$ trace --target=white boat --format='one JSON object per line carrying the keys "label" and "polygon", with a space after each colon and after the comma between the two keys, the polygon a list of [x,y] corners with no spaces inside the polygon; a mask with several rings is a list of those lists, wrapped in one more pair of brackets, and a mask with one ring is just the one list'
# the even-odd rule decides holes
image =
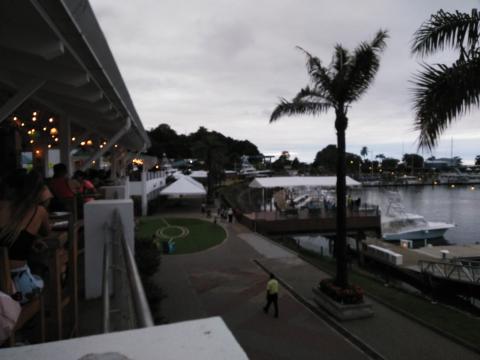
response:
{"label": "white boat", "polygon": [[453,224],[442,222],[435,222],[427,221],[423,216],[415,214],[409,214],[407,213],[405,218],[388,218],[386,219],[382,218],[382,224],[383,238],[390,241],[401,240],[421,240],[439,238],[443,237],[446,231],[456,226]]}
{"label": "white boat", "polygon": [[241,158],[241,170],[237,173],[241,176],[249,178],[252,177],[266,177],[272,174],[270,170],[257,170],[248,160],[248,156],[244,155]]}
{"label": "white boat", "polygon": [[423,240],[428,239],[441,238],[447,231],[456,225],[444,222],[435,222],[426,220],[423,216],[417,214],[407,213],[404,208],[400,194],[396,191],[385,191],[381,197],[380,207],[382,212],[381,218],[381,222],[383,238],[390,241],[401,240]]}

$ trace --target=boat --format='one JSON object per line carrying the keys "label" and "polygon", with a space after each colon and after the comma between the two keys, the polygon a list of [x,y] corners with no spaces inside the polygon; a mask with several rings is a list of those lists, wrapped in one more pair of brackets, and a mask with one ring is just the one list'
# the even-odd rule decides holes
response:
{"label": "boat", "polygon": [[241,168],[237,175],[239,175],[246,178],[261,177],[266,177],[272,174],[270,170],[258,170],[249,162],[248,157],[247,155],[243,155],[241,158]]}
{"label": "boat", "polygon": [[406,212],[402,203],[400,194],[395,191],[389,191],[384,194],[384,199],[388,202],[385,209],[381,205],[382,213],[381,222],[383,237],[387,241],[410,240],[425,240],[439,238],[443,237],[446,232],[456,225],[444,222],[430,221],[426,220],[423,216]]}
{"label": "boat", "polygon": [[453,224],[442,222],[437,222],[427,221],[423,216],[416,214],[411,214],[407,213],[405,218],[386,219],[382,218],[382,226],[383,238],[388,241],[407,240],[424,240],[444,237],[445,232],[456,226]]}

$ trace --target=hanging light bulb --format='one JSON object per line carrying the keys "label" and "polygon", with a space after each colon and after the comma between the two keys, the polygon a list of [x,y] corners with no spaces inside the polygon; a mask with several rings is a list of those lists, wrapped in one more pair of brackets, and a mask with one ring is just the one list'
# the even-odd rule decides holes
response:
{"label": "hanging light bulb", "polygon": [[86,142],[85,144],[85,141],[83,141],[79,144],[82,146],[85,146]]}
{"label": "hanging light bulb", "polygon": [[42,131],[43,129],[43,131],[47,131],[47,127],[43,127]]}
{"label": "hanging light bulb", "polygon": [[40,150],[36,149],[38,150],[35,150],[35,154],[38,155],[40,155]]}
{"label": "hanging light bulb", "polygon": [[113,146],[116,148],[118,148],[118,145],[116,144]]}
{"label": "hanging light bulb", "polygon": [[56,142],[60,141],[59,140],[59,138],[57,137],[53,140]]}
{"label": "hanging light bulb", "polygon": [[49,123],[53,123],[54,119],[52,117],[48,119]]}
{"label": "hanging light bulb", "polygon": [[17,121],[18,119],[15,115],[13,118],[13,121]]}
{"label": "hanging light bulb", "polygon": [[30,139],[30,144],[33,144],[34,142],[33,138],[31,141]]}
{"label": "hanging light bulb", "polygon": [[35,133],[35,129],[33,129],[35,128],[31,129],[31,133],[34,134]]}
{"label": "hanging light bulb", "polygon": [[37,113],[35,110],[32,115],[35,117],[36,115],[37,117]]}
{"label": "hanging light bulb", "polygon": [[101,144],[100,143],[99,148],[103,148],[104,146],[105,145]]}
{"label": "hanging light bulb", "polygon": [[48,148],[51,148],[53,146],[50,144],[48,144]]}
{"label": "hanging light bulb", "polygon": [[58,134],[58,130],[54,127],[50,129],[50,134],[52,135],[56,135]]}
{"label": "hanging light bulb", "polygon": [[21,125],[23,128],[25,125],[25,123],[22,122]]}
{"label": "hanging light bulb", "polygon": [[32,122],[36,122],[37,118],[35,116],[33,117],[32,118]]}
{"label": "hanging light bulb", "polygon": [[74,137],[72,137],[71,140],[73,142],[77,139]]}
{"label": "hanging light bulb", "polygon": [[32,133],[31,129],[30,131],[29,129],[27,132],[28,135],[31,135]]}
{"label": "hanging light bulb", "polygon": [[86,144],[90,146],[94,143],[93,142],[92,140],[87,140]]}

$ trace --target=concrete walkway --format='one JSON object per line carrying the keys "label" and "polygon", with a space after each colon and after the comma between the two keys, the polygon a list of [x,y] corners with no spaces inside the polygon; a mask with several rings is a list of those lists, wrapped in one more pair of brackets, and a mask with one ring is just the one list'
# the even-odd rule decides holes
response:
{"label": "concrete walkway", "polygon": [[[256,234],[241,225],[224,223],[229,238],[219,246],[199,253],[188,255],[165,256],[157,280],[169,297],[162,302],[164,316],[172,322],[218,315],[222,317],[251,359],[364,359],[368,356],[319,317],[311,312],[283,289],[280,298],[280,319],[265,315],[261,310],[265,300],[266,273],[255,264],[254,260],[286,282],[295,294],[312,303],[312,287],[328,275],[298,258],[295,254]],[[478,359],[479,355],[368,298],[374,304],[375,318],[340,323],[344,329],[386,359]],[[182,214],[191,218],[193,214]]]}

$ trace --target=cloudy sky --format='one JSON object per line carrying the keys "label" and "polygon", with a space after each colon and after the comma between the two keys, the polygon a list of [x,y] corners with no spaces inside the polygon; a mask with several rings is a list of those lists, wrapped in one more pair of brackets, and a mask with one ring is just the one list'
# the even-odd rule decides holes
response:
{"label": "cloudy sky", "polygon": [[[273,124],[268,123],[269,116],[280,97],[290,98],[308,82],[304,56],[294,47],[299,45],[328,63],[336,42],[353,49],[360,41],[371,39],[378,29],[388,29],[390,36],[375,83],[358,103],[354,104],[349,113],[350,124],[347,133],[347,150],[358,154],[362,146],[368,146],[371,156],[382,153],[388,156],[401,157],[402,152],[414,152],[416,148],[410,86],[409,80],[419,68],[420,59],[410,56],[409,49],[412,33],[438,9],[469,11],[480,6],[480,0],[361,0],[263,0],[188,0],[138,0],[134,1],[90,0],[123,75],[142,121],[148,130],[164,122],[180,133],[189,133],[202,126],[238,139],[247,139],[256,144],[263,153],[274,154],[286,149],[304,161],[312,161],[317,151],[327,145],[336,142],[332,113],[318,117],[283,118]],[[438,157],[450,155],[452,137],[454,154],[468,161],[480,153],[480,111],[475,111],[454,124],[445,134],[433,154]],[[452,62],[452,53],[425,59],[429,62]]]}

